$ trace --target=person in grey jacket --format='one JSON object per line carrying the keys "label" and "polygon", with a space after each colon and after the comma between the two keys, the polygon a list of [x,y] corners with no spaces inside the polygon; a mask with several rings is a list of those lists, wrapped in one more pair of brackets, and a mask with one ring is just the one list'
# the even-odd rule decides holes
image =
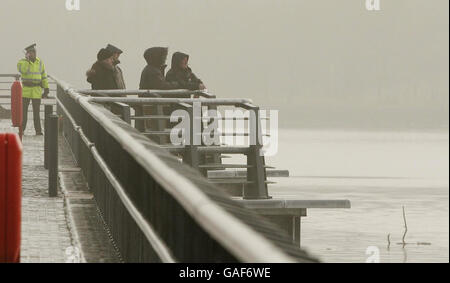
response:
{"label": "person in grey jacket", "polygon": [[122,69],[118,66],[120,63],[119,57],[123,52],[122,50],[115,46],[110,44],[108,44],[106,48],[109,51],[113,54],[114,66],[113,72],[115,81],[118,89],[126,89],[126,87],[123,75]]}

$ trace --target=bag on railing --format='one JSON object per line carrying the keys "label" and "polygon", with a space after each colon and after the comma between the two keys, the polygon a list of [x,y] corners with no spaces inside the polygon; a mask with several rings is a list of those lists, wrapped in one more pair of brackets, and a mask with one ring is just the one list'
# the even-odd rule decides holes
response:
{"label": "bag on railing", "polygon": [[12,123],[13,127],[21,127],[22,125],[23,114],[22,103],[22,86],[20,82],[16,81],[12,84],[11,89],[11,115]]}
{"label": "bag on railing", "polygon": [[17,134],[8,134],[0,133],[0,263],[20,263],[21,220],[21,177],[22,155],[22,145]]}

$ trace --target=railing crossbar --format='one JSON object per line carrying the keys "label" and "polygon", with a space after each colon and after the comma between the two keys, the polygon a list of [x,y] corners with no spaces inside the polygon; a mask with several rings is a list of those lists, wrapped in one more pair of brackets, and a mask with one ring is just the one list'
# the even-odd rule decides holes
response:
{"label": "railing crossbar", "polygon": [[119,102],[136,105],[153,104],[159,105],[160,104],[179,104],[184,103],[188,104],[199,103],[202,105],[212,105],[233,106],[237,106],[245,108],[253,108],[252,101],[248,99],[220,99],[188,98],[141,98],[109,97],[88,97],[89,102],[104,103],[112,103]]}

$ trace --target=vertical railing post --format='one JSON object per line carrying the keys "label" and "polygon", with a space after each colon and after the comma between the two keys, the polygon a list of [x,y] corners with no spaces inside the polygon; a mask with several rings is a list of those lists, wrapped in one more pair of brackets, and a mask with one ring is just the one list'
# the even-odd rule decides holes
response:
{"label": "vertical railing post", "polygon": [[113,114],[118,115],[121,119],[125,121],[126,123],[131,124],[131,113],[130,106],[124,103],[116,102],[114,103],[110,103],[109,106],[110,110]]}
{"label": "vertical railing post", "polygon": [[[219,164],[222,164],[222,160],[221,155],[220,153],[211,153],[208,157],[209,161],[208,159],[207,163]],[[211,123],[214,119],[218,119],[218,115],[217,113],[218,109],[217,105],[209,105],[207,109],[208,117],[209,117],[209,110],[215,111],[216,115],[215,115],[209,119],[208,119],[207,124]],[[220,145],[221,141],[219,136],[216,141],[216,145]],[[202,126],[203,124],[203,119],[202,121]],[[217,131],[218,131],[218,129],[214,129]]]}
{"label": "vertical railing post", "polygon": [[[156,130],[159,131],[163,132],[164,131],[168,128],[168,124],[166,119],[157,119],[156,122]],[[157,105],[154,107],[155,113],[156,115],[160,116],[164,116],[164,106],[162,105]],[[159,139],[158,140],[161,145],[169,143],[170,140],[168,136],[164,135],[159,135]]]}
{"label": "vertical railing post", "polygon": [[49,161],[48,159],[49,173],[49,197],[57,197],[58,179],[58,115],[50,115],[48,124],[49,128],[48,146],[48,153]]}
{"label": "vertical railing post", "polygon": [[121,110],[121,114],[122,118],[126,123],[131,124],[131,107],[129,105],[125,104],[120,104],[122,105]]}
{"label": "vertical railing post", "polygon": [[196,118],[195,110],[193,109],[196,108],[192,105],[181,103],[180,102],[180,106],[188,113],[189,119],[189,143],[185,147],[185,152],[183,158],[183,162],[198,170],[199,169],[200,161],[198,149],[198,144],[196,144],[197,139],[196,134],[199,134],[196,130],[195,123],[197,123]]}
{"label": "vertical railing post", "polygon": [[266,180],[266,175],[265,160],[262,151],[262,132],[259,111],[259,107],[255,106],[251,106],[249,110],[250,114],[249,121],[249,129],[250,141],[249,150],[247,154],[247,164],[249,168],[247,170],[247,180],[252,183],[244,189],[244,199],[267,199],[269,198]]}
{"label": "vertical railing post", "polygon": [[[144,120],[141,118],[135,120],[135,127],[138,131],[143,132],[145,132],[145,120]],[[135,116],[141,117],[144,116],[144,106],[142,105],[137,105],[134,107],[135,111]]]}
{"label": "vertical railing post", "polygon": [[[63,111],[58,103],[58,96],[64,95],[65,91],[59,84],[56,84],[56,93],[55,97],[56,103],[56,114],[60,117],[62,117]],[[59,127],[59,133],[62,134],[63,132],[63,125],[62,120],[60,120]]]}
{"label": "vertical railing post", "polygon": [[48,169],[48,150],[49,146],[48,142],[49,130],[49,116],[53,114],[53,106],[51,105],[45,105],[44,108],[44,154],[44,165],[45,169]]}
{"label": "vertical railing post", "polygon": [[294,243],[297,247],[301,247],[301,216],[294,216],[293,223],[293,239]]}

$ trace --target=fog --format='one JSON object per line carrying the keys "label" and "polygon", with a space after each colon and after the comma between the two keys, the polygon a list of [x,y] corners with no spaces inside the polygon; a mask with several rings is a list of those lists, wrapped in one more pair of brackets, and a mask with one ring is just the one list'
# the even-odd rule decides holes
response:
{"label": "fog", "polygon": [[97,0],[81,0],[81,11],[66,11],[65,0],[1,0],[0,17],[1,58],[0,73],[15,73],[17,60],[23,56],[22,49],[33,43],[38,43],[38,55],[46,64],[48,72],[79,88],[88,88],[84,73],[95,60],[97,51],[109,42],[124,50],[121,60],[128,89],[137,89],[140,73],[145,64],[142,55],[145,49],[152,46],[169,46],[170,52],[181,51],[191,54],[190,66],[205,82],[210,91],[220,97],[249,97],[256,103],[270,109],[280,109],[280,127],[313,128],[419,129],[448,129],[449,59],[448,0],[381,0],[381,11],[366,11],[365,0]]}

